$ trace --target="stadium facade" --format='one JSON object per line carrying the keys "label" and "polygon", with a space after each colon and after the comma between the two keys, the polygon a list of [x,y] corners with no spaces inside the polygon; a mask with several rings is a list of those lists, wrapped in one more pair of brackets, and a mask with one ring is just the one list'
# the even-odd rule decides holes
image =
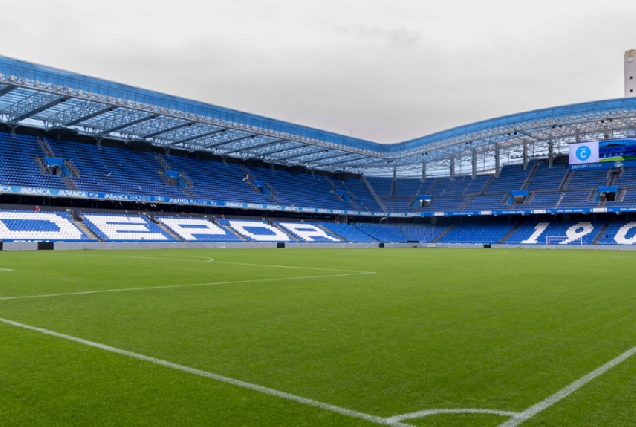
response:
{"label": "stadium facade", "polygon": [[[567,155],[573,145],[589,142],[601,144],[608,159],[629,159],[631,146],[616,154],[618,142],[636,139],[636,98],[629,97],[549,108],[492,119],[393,144],[381,144],[8,58],[0,56],[0,239],[7,241],[201,241],[212,242],[417,243],[609,245],[632,246],[636,241],[636,225],[628,215],[636,210],[636,168],[627,161],[605,162],[602,167],[572,168]],[[626,93],[629,56],[626,52]]]}

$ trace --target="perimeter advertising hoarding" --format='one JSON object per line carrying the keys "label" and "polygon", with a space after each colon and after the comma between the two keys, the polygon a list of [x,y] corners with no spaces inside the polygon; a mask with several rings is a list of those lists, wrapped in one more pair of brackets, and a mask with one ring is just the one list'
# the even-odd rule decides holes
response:
{"label": "perimeter advertising hoarding", "polygon": [[588,142],[577,144],[571,144],[569,147],[569,159],[570,169],[606,169],[614,167],[636,166],[636,138],[621,139],[597,141]]}

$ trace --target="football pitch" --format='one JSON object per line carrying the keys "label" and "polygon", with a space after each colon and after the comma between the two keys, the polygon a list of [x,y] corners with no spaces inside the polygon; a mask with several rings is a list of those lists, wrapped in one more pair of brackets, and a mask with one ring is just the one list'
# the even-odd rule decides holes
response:
{"label": "football pitch", "polygon": [[0,426],[440,426],[469,427],[559,426],[634,426],[636,422],[636,279],[626,272],[636,260],[636,252],[511,249],[222,249],[206,250],[0,252]]}

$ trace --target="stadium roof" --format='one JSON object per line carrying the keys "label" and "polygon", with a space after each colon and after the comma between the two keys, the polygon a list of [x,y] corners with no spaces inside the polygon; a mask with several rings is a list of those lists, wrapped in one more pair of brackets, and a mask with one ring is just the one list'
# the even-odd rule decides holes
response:
{"label": "stadium roof", "polygon": [[381,144],[152,91],[0,56],[0,122],[13,127],[26,126],[49,130],[62,128],[101,140],[142,141],[167,150],[176,149],[207,152],[217,155],[244,159],[255,158],[271,163],[330,171],[345,171],[375,175],[391,174],[395,168],[400,175],[418,175],[425,163],[427,172],[445,170],[452,163],[455,168],[475,164],[475,170],[492,170],[496,154],[511,159],[521,157],[522,152],[535,157],[546,156],[551,145],[554,153],[566,152],[569,142],[636,136],[636,97],[591,102],[550,108],[515,114],[458,127],[408,141],[392,144]]}

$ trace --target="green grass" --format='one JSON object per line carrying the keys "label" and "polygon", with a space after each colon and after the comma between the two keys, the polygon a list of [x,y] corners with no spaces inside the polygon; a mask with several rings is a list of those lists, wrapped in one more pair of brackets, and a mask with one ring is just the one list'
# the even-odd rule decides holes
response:
{"label": "green grass", "polygon": [[[636,280],[625,273],[636,260],[636,253],[617,251],[410,249],[252,249],[248,250],[190,250],[74,252],[0,252],[0,276],[0,318],[34,326],[380,417],[439,408],[486,408],[519,413],[636,345]],[[372,426],[376,424],[25,329],[0,322],[0,426],[191,426]],[[525,426],[632,426],[636,417],[636,355],[521,425]],[[507,417],[479,414],[446,414],[405,421],[413,426],[499,426]],[[1,300],[8,297],[213,283],[212,285]],[[376,274],[350,274],[339,270],[372,272]]]}

